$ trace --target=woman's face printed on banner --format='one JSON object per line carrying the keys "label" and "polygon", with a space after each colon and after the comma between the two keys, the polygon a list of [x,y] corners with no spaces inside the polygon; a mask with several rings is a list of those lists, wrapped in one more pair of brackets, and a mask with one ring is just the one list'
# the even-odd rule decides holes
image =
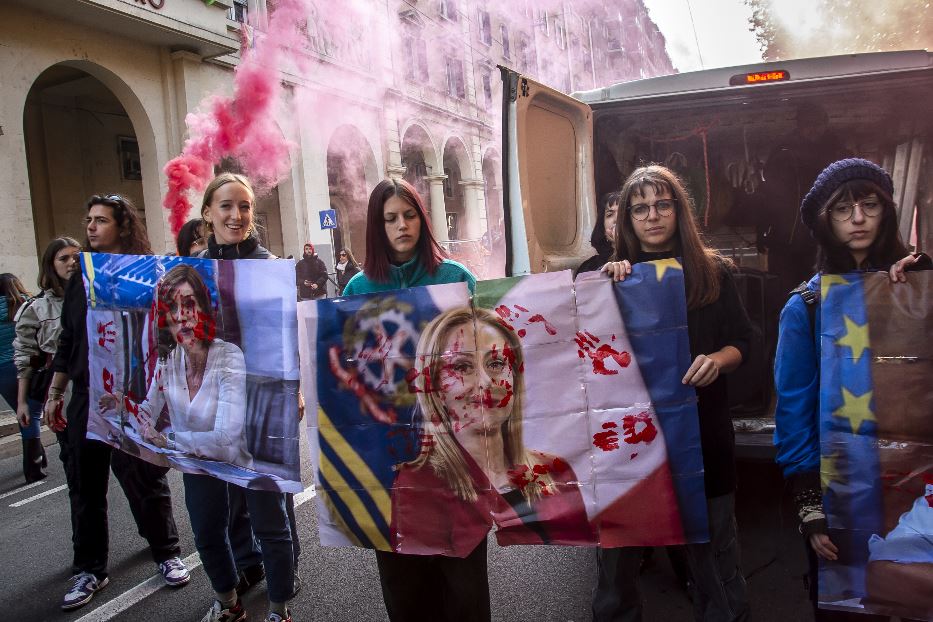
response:
{"label": "woman's face printed on banner", "polygon": [[455,434],[464,431],[483,433],[484,429],[483,420],[485,416],[485,427],[494,428],[506,422],[512,411],[515,355],[497,328],[478,321],[475,329],[473,323],[462,324],[454,328],[448,336],[444,347],[440,372],[440,385],[443,396],[443,403]]}
{"label": "woman's face printed on banner", "polygon": [[190,347],[205,339],[205,320],[207,316],[200,307],[195,296],[193,287],[188,282],[182,282],[172,292],[166,315],[169,330],[173,339],[180,345],[184,347]]}

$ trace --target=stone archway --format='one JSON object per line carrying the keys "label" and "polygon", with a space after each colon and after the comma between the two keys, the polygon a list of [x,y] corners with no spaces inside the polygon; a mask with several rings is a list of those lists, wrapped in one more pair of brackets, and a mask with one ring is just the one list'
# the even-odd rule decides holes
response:
{"label": "stone archway", "polygon": [[472,181],[473,173],[472,165],[465,145],[461,138],[453,136],[446,141],[443,152],[443,171],[446,176],[443,186],[445,199],[448,225],[448,236],[450,240],[466,240],[480,236],[478,219],[475,209],[475,202],[462,181]]}
{"label": "stone archway", "polygon": [[373,187],[380,181],[380,177],[373,149],[359,129],[351,125],[341,125],[335,130],[328,144],[327,153],[327,171],[330,206],[338,212],[338,228],[334,233],[335,240],[339,239],[342,245],[348,247],[361,264],[364,260],[368,197]]}
{"label": "stone archway", "polygon": [[41,255],[49,240],[61,235],[70,235],[80,240],[84,238],[83,226],[85,200],[94,193],[117,193],[131,199],[144,215],[152,245],[156,252],[162,252],[165,242],[160,200],[159,172],[153,129],[141,103],[126,83],[107,69],[87,61],[66,61],[49,67],[37,76],[26,97],[23,115],[24,138],[31,200],[35,227],[37,255]]}
{"label": "stone archway", "polygon": [[447,216],[444,189],[445,178],[442,169],[439,165],[435,145],[427,129],[421,124],[413,123],[404,131],[401,149],[401,161],[405,169],[404,179],[416,187],[428,210],[434,235],[441,242],[446,242],[448,238]]}

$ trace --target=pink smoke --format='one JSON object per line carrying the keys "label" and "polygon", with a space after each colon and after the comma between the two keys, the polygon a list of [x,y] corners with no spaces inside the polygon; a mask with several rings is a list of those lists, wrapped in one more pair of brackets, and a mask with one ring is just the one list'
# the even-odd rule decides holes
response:
{"label": "pink smoke", "polygon": [[271,13],[268,26],[264,32],[256,30],[254,46],[250,49],[246,40],[241,51],[241,62],[235,71],[233,95],[228,97],[214,95],[204,99],[197,111],[186,116],[189,135],[181,154],[167,163],[163,170],[167,177],[168,189],[162,206],[170,212],[169,221],[173,236],[177,234],[187,218],[191,207],[188,194],[191,189],[199,193],[213,177],[214,166],[227,156],[235,157],[258,188],[272,187],[286,177],[290,169],[289,151],[292,146],[274,121],[273,114],[282,97],[280,74],[284,61],[296,59],[289,51],[301,47],[305,39],[302,29],[312,7],[309,0],[279,0]]}

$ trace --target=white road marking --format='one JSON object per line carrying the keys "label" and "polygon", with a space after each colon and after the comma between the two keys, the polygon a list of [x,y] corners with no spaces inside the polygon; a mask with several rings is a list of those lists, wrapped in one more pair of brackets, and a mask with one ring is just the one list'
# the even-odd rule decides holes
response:
{"label": "white road marking", "polygon": [[308,488],[301,492],[295,495],[294,499],[294,503],[295,507],[299,506],[313,498],[316,494],[314,483],[311,483]]}
{"label": "white road marking", "polygon": [[43,492],[39,494],[22,500],[15,503],[10,504],[10,507],[16,508],[31,502],[42,498],[63,490],[67,488],[67,484],[65,484]]}
{"label": "white road marking", "polygon": [[[156,574],[73,622],[105,622],[113,618],[154,593],[163,587],[166,587],[161,574]],[[189,571],[193,571],[202,564],[198,553],[193,553],[183,560]]]}
{"label": "white road marking", "polygon": [[[73,622],[107,622],[136,604],[155,593],[165,585],[161,574],[156,574]],[[313,483],[302,492],[295,495],[294,500],[296,508],[315,496],[315,489]],[[202,564],[198,553],[193,553],[183,560],[191,573]]]}
{"label": "white road marking", "polygon": [[0,500],[17,494],[28,489],[44,484],[46,480],[41,480],[28,484],[24,485],[20,487],[7,492],[0,495]]}

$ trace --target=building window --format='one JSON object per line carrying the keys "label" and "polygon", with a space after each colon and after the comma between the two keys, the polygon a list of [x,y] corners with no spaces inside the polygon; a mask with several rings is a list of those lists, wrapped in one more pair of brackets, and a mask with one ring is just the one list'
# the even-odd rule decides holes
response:
{"label": "building window", "polygon": [[566,28],[563,19],[559,18],[555,20],[555,39],[558,47],[562,50],[566,48],[567,39],[566,34]]}
{"label": "building window", "polygon": [[488,70],[482,70],[482,84],[485,104],[487,109],[491,109],[492,105],[492,85],[491,72]]}
{"label": "building window", "polygon": [[531,60],[529,39],[525,35],[521,35],[519,39],[519,57],[520,65],[523,71],[527,71],[531,65]]}
{"label": "building window", "polygon": [[447,83],[447,91],[450,96],[462,99],[466,98],[463,65],[461,60],[451,57],[446,57]]}
{"label": "building window", "polygon": [[458,12],[456,0],[440,0],[439,7],[439,13],[441,17],[450,21],[458,22]]}
{"label": "building window", "polygon": [[607,51],[624,51],[623,41],[622,26],[621,20],[616,21],[614,20],[606,23],[606,31]]}
{"label": "building window", "polygon": [[509,31],[507,25],[503,23],[504,24],[500,24],[500,34],[502,45],[502,55],[505,60],[510,60],[510,50]]}
{"label": "building window", "polygon": [[403,42],[403,49],[406,78],[411,81],[419,81],[423,83],[427,83],[429,77],[427,60],[426,43],[421,37],[412,34],[404,35]]}
{"label": "building window", "polygon": [[228,8],[228,19],[242,23],[246,23],[248,19],[248,13],[247,0],[233,0],[233,4],[229,10]]}
{"label": "building window", "polygon": [[546,9],[535,9],[536,13],[535,22],[536,25],[541,27],[541,28],[545,36],[550,36],[551,32],[551,19]]}
{"label": "building window", "polygon": [[479,36],[480,42],[490,47],[492,43],[491,24],[490,15],[488,11],[480,9],[478,12],[478,16]]}

